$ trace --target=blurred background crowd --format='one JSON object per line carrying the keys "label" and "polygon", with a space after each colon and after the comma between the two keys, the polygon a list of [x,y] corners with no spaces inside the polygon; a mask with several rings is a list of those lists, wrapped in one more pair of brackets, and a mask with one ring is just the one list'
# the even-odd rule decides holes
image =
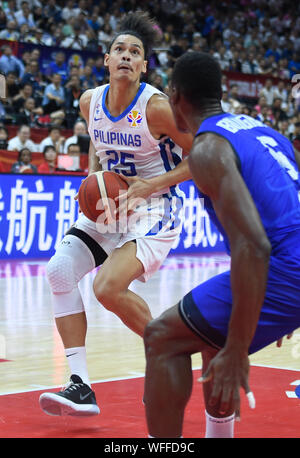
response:
{"label": "blurred background crowd", "polygon": [[[80,113],[79,100],[84,90],[95,87],[108,81],[108,76],[103,64],[103,55],[116,30],[121,17],[129,11],[141,9],[149,11],[159,25],[160,41],[151,56],[146,80],[167,94],[170,74],[177,58],[183,53],[190,50],[198,50],[211,53],[219,62],[224,73],[222,106],[224,111],[239,114],[247,114],[268,124],[289,138],[297,148],[300,141],[300,3],[289,0],[169,0],[77,0],[8,0],[0,2],[0,71],[7,77],[7,98],[0,102],[0,149],[19,150],[26,147],[32,152],[44,152],[45,147],[52,146],[57,154],[68,154],[68,147],[78,144],[78,135],[87,135],[87,130]],[[230,83],[227,72],[265,77],[257,96],[251,98],[239,93],[239,85]],[[47,136],[38,142],[29,137],[35,128],[48,128]],[[51,49],[50,60],[43,61],[44,48]],[[12,139],[10,126],[21,126]]]}

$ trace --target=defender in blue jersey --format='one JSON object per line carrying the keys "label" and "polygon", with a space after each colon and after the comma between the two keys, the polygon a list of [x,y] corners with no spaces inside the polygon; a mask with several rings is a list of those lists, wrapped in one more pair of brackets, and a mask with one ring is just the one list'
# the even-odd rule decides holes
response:
{"label": "defender in blue jersey", "polygon": [[152,437],[181,437],[184,411],[192,389],[191,354],[202,352],[203,366],[202,378],[206,412],[206,437],[233,437],[235,416],[239,416],[239,391],[242,386],[247,394],[250,406],[254,408],[255,400],[248,383],[249,363],[248,355],[291,333],[300,326],[300,163],[289,141],[273,129],[248,116],[223,113],[221,107],[221,69],[210,55],[190,51],[178,59],[173,72],[171,102],[178,129],[192,133],[195,137],[189,160],[190,170],[209,214],[223,235],[231,258],[231,270],[201,284],[184,297],[179,303],[147,326],[144,339],[147,359],[145,390],[146,411],[149,433]]}

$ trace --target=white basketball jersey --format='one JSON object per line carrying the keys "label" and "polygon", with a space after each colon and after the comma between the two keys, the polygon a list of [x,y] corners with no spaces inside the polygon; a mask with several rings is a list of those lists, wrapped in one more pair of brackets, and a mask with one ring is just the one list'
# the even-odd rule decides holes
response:
{"label": "white basketball jersey", "polygon": [[[90,104],[89,117],[89,133],[103,170],[110,170],[128,176],[138,176],[142,178],[151,178],[162,174],[174,168],[182,159],[182,149],[170,139],[165,137],[157,141],[152,135],[149,130],[146,115],[147,104],[152,95],[162,93],[149,84],[142,83],[132,103],[119,116],[115,117],[110,114],[105,103],[109,85],[100,86],[94,89]],[[157,194],[167,193],[171,189],[164,189]],[[176,190],[172,187],[172,193]]]}

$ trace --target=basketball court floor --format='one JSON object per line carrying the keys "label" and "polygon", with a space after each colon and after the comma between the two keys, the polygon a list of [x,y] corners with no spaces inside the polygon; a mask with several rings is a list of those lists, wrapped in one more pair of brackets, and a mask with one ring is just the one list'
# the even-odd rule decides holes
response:
{"label": "basketball court floor", "polygon": [[[60,338],[57,332],[52,314],[50,293],[45,274],[47,260],[27,260],[23,261],[0,261],[0,438],[146,438],[148,434],[142,401],[145,364],[143,341],[125,327],[117,317],[103,308],[95,299],[92,292],[92,284],[96,271],[91,272],[79,284],[85,301],[88,323],[87,349],[89,373],[101,412],[99,416],[87,418],[63,417],[50,417],[41,411],[38,403],[39,395],[46,390],[57,390],[68,381],[69,375]],[[285,339],[281,348],[277,348],[275,343],[251,357],[250,386],[256,398],[256,409],[250,410],[242,393],[241,422],[236,423],[236,438],[300,438],[300,328],[289,341]],[[147,283],[133,282],[131,289],[142,296],[148,303],[155,318],[167,308],[177,303],[180,298],[197,284],[229,268],[229,259],[224,253],[210,255],[188,256],[170,256],[156,274]],[[193,358],[194,384],[193,394],[186,409],[185,422],[183,434],[185,438],[204,438],[204,408],[201,386],[197,380],[201,373],[201,357],[196,354]]]}

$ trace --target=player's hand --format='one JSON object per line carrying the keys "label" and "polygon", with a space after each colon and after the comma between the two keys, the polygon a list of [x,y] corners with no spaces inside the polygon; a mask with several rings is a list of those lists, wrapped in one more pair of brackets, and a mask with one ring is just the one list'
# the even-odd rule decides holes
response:
{"label": "player's hand", "polygon": [[130,215],[136,207],[145,201],[153,192],[153,188],[147,179],[143,179],[138,177],[128,177],[122,176],[125,180],[129,186],[128,190],[119,196],[115,198],[116,203],[119,204],[119,208],[115,210],[115,214],[123,215],[125,214]]}
{"label": "player's hand", "polygon": [[[79,190],[75,196],[74,195],[74,200],[78,200],[78,198]],[[78,205],[79,213],[81,213],[82,212],[79,206]],[[81,183],[82,184],[87,178],[87,177],[83,179]]]}
{"label": "player's hand", "polygon": [[249,367],[249,361],[248,354],[242,353],[238,350],[227,350],[224,347],[211,361],[206,371],[199,380],[200,382],[204,383],[211,381],[212,390],[208,405],[215,406],[219,405],[218,410],[220,415],[230,414],[229,409],[231,408],[233,400],[236,419],[240,420],[240,388],[243,388],[247,396],[250,407],[255,409],[255,400],[248,383]]}
{"label": "player's hand", "polygon": [[[276,345],[279,349],[281,347],[283,342],[283,338],[281,338],[277,341]],[[293,337],[293,332],[291,333],[286,336],[287,339],[291,339],[292,335]]]}

